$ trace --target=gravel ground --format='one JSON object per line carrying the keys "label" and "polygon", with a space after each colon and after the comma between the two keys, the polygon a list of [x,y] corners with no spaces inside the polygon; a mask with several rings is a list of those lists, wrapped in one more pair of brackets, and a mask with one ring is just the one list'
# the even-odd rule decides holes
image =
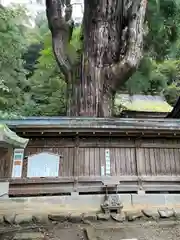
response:
{"label": "gravel ground", "polygon": [[17,234],[17,232],[21,232],[30,234],[32,232],[40,232],[44,236],[43,240],[87,240],[86,231],[83,230],[88,228],[88,236],[93,240],[113,240],[130,239],[134,238],[140,240],[180,240],[180,223],[167,222],[155,223],[145,222],[147,223],[130,223],[118,224],[114,222],[105,222],[103,223],[99,223],[93,226],[91,225],[81,225],[65,223],[61,224],[54,224],[47,226],[40,226],[33,229],[21,228],[21,230],[14,229],[13,227],[9,228],[0,228],[0,240],[13,240]]}

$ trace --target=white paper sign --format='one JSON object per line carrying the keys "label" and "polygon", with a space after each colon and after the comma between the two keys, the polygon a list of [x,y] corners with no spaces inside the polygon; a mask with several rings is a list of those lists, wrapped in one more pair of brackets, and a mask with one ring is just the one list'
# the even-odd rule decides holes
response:
{"label": "white paper sign", "polygon": [[28,158],[28,162],[27,177],[58,177],[59,173],[59,156],[57,155],[44,152],[39,154],[33,155],[29,157]]}
{"label": "white paper sign", "polygon": [[106,174],[107,176],[110,175],[110,166],[111,168],[110,163],[110,151],[111,150],[107,149],[106,148],[105,153],[106,167]]}
{"label": "white paper sign", "polygon": [[14,150],[13,163],[12,178],[21,178],[22,174],[23,161],[24,155],[24,149],[16,149]]}
{"label": "white paper sign", "polygon": [[105,171],[104,166],[101,166],[101,176],[104,176],[105,175]]}

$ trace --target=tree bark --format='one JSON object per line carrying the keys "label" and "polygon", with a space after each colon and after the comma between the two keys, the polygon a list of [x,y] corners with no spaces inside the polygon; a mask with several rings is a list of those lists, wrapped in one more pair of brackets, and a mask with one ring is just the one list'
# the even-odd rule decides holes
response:
{"label": "tree bark", "polygon": [[147,1],[145,0],[84,0],[83,38],[83,50],[81,62],[79,67],[80,71],[79,77],[74,73],[78,70],[70,62],[65,52],[66,42],[70,40],[70,23],[72,11],[69,11],[69,16],[62,17],[62,7],[73,10],[69,0],[64,0],[64,6],[61,0],[46,0],[48,22],[52,35],[53,47],[56,59],[60,67],[66,78],[68,88],[68,95],[67,114],[71,116],[83,116],[106,117],[112,116],[114,99],[115,94],[118,89],[136,70],[142,57],[143,41],[143,26]]}
{"label": "tree bark", "polygon": [[167,114],[166,118],[167,117],[168,118],[172,118],[179,119],[180,117],[180,97],[178,97],[178,99],[175,104],[171,112]]}

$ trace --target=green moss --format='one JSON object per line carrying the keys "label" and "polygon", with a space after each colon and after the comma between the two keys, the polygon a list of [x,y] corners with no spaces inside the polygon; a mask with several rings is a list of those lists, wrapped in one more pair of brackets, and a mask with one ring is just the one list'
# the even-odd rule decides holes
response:
{"label": "green moss", "polygon": [[163,100],[148,100],[147,96],[145,99],[145,100],[138,99],[131,101],[129,101],[128,97],[126,98],[121,98],[120,94],[115,100],[115,107],[116,111],[120,112],[125,109],[127,110],[134,111],[154,112],[171,112],[172,108],[167,102],[162,99]]}

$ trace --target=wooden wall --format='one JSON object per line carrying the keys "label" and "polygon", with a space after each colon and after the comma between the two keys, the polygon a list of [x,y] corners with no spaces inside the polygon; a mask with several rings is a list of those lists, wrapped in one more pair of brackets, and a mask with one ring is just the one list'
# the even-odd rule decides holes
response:
{"label": "wooden wall", "polygon": [[180,176],[180,140],[179,140],[154,139],[156,140],[143,140],[143,141],[140,148],[136,148],[137,156],[137,161],[139,172],[140,175],[151,176]]}
{"label": "wooden wall", "polygon": [[[63,157],[60,159],[59,174],[60,177],[80,176],[101,176],[101,166],[105,166],[105,150],[110,149],[111,169],[111,175],[114,176],[180,176],[180,140],[158,139],[145,139],[138,140],[131,138],[99,138],[96,137],[92,138],[55,138],[33,139],[29,143],[24,155],[28,156],[42,152],[52,152],[58,154]],[[27,158],[23,164],[23,177],[27,177]]]}

